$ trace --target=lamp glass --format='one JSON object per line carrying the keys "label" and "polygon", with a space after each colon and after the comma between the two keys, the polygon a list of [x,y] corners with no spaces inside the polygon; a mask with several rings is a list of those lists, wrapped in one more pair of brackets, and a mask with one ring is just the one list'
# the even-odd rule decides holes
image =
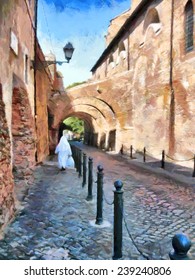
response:
{"label": "lamp glass", "polygon": [[69,42],[70,43],[67,43],[63,49],[65,56],[65,58],[69,61],[72,57],[74,50],[74,49],[73,45]]}

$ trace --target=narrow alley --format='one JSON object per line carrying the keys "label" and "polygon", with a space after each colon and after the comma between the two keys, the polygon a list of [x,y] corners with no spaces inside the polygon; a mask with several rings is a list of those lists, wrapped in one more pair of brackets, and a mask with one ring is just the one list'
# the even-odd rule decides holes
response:
{"label": "narrow alley", "polygon": [[[93,172],[93,201],[87,201],[87,184],[82,188],[82,178],[78,177],[76,170],[70,169],[63,171],[58,170],[56,157],[51,157],[41,165],[36,167],[34,174],[35,180],[21,202],[21,209],[6,231],[4,238],[0,242],[0,260],[7,260],[88,260],[111,260],[113,252],[113,182],[119,179],[123,182],[124,213],[123,236],[123,259],[130,260],[145,259],[156,260],[169,259],[169,253],[172,249],[171,241],[174,234],[182,232],[187,234],[193,244],[189,252],[192,258],[195,259],[195,191],[193,187],[177,183],[173,180],[164,178],[142,169],[120,155],[105,153],[98,149],[79,144],[81,149],[89,156],[93,158],[94,165]],[[99,226],[94,223],[96,216],[96,170],[100,163],[104,168],[104,181],[103,224]]]}

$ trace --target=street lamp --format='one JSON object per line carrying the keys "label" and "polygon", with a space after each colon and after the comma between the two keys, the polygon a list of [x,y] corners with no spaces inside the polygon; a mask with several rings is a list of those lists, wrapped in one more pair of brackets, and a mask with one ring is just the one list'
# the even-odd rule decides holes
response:
{"label": "street lamp", "polygon": [[63,49],[65,57],[67,61],[68,64],[69,62],[72,57],[74,50],[74,49],[73,45],[69,42],[68,42]]}
{"label": "street lamp", "polygon": [[64,61],[49,60],[41,61],[41,65],[40,63],[36,63],[36,65],[34,61],[32,61],[32,66],[33,64],[32,68],[35,68],[33,69],[38,70],[43,69],[51,65],[56,64],[62,65],[64,63],[69,63],[69,62],[71,59],[74,51],[74,47],[73,47],[72,43],[68,42],[63,49],[65,57],[66,60]]}

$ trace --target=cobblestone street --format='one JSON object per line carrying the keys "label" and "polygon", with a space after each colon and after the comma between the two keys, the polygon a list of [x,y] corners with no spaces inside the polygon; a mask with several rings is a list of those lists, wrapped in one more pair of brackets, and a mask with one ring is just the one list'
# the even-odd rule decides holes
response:
{"label": "cobblestone street", "polygon": [[[35,181],[22,202],[22,209],[7,230],[4,238],[0,242],[0,259],[12,259],[19,260],[36,259],[47,260],[52,259],[61,260],[66,259],[89,260],[101,260],[112,259],[113,249],[113,204],[113,182],[119,179],[123,181],[124,199],[123,249],[123,259],[160,259],[169,259],[169,253],[172,249],[171,240],[176,233],[182,232],[188,235],[193,244],[190,250],[191,257],[195,260],[195,191],[193,184],[183,185],[179,183],[142,169],[132,164],[124,157],[108,154],[94,148],[82,145],[83,150],[94,159],[94,170],[93,201],[87,201],[87,185],[82,189],[82,179],[75,170],[69,169],[63,172],[58,170],[56,157],[37,167],[34,173]],[[94,225],[96,215],[96,172],[98,163],[104,167],[104,191],[105,197],[103,214],[104,222],[102,226]]]}

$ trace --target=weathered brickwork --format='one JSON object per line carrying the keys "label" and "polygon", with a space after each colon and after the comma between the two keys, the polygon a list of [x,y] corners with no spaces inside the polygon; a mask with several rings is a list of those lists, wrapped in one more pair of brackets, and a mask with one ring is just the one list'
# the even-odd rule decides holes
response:
{"label": "weathered brickwork", "polygon": [[0,55],[1,59],[0,68],[0,81],[2,88],[0,102],[0,118],[1,122],[0,129],[0,156],[1,160],[0,173],[0,230],[4,228],[13,215],[14,208],[19,206],[17,199],[21,197],[15,195],[15,203],[13,195],[26,189],[33,179],[32,172],[36,163],[44,160],[49,153],[48,120],[47,103],[49,94],[51,93],[53,81],[49,69],[42,68],[34,72],[35,59],[40,62],[45,60],[44,56],[38,43],[36,47],[36,56],[35,53],[35,20],[34,16],[35,8],[35,1],[18,0],[16,1],[8,0],[0,2],[0,36],[1,40],[0,49]]}
{"label": "weathered brickwork", "polygon": [[14,198],[13,189],[14,191],[14,186],[12,173],[11,166],[11,158],[10,149],[11,145],[7,123],[5,115],[5,107],[4,103],[2,99],[2,92],[1,83],[0,86],[0,166],[1,164],[0,173],[0,236],[3,229],[7,224],[14,214],[15,205]]}
{"label": "weathered brickwork", "polygon": [[[25,156],[35,152],[30,143],[33,141],[31,132],[34,128],[34,122],[32,116],[34,103],[33,74],[30,69],[30,62],[34,52],[33,45],[34,31],[32,25],[34,14],[34,1],[29,2],[20,0],[16,1],[7,0],[0,2],[0,36],[1,40],[0,49],[0,55],[1,59],[0,68],[0,81],[2,86],[1,105],[1,112],[0,116],[4,125],[4,131],[6,131],[1,138],[1,143],[0,152],[3,153],[4,161],[0,167],[0,171],[3,175],[0,185],[0,193],[1,199],[0,203],[1,211],[1,220],[0,231],[4,228],[12,217],[15,206],[13,195],[16,178],[16,174],[24,179],[35,160],[31,163],[32,158]],[[27,146],[22,142],[26,137]],[[13,178],[12,169],[15,173]]]}
{"label": "weathered brickwork", "polygon": [[32,173],[32,169],[34,165],[35,157],[35,138],[34,119],[33,119],[29,102],[26,91],[22,88],[14,88],[13,92],[12,103],[12,132],[13,154],[13,164],[14,174],[16,178],[23,179],[27,179]]}
{"label": "weathered brickwork", "polygon": [[131,10],[127,10],[129,11],[126,11],[122,14],[116,17],[110,21],[110,26],[109,24],[107,35],[105,37],[106,41],[106,45],[110,45],[109,44],[115,36],[121,27],[129,16],[131,12]]}
{"label": "weathered brickwork", "polygon": [[[36,123],[36,153],[37,161],[40,162],[44,161],[46,157],[49,153],[49,145],[48,124],[48,108],[47,110],[48,99],[52,92],[52,86],[54,78],[53,78],[51,73],[50,72],[48,67],[45,68],[41,67],[36,72],[36,119],[35,117]],[[42,65],[41,61],[45,61],[45,57],[38,43],[37,46],[37,55],[38,65]],[[56,72],[56,68],[55,70],[54,74]]]}

